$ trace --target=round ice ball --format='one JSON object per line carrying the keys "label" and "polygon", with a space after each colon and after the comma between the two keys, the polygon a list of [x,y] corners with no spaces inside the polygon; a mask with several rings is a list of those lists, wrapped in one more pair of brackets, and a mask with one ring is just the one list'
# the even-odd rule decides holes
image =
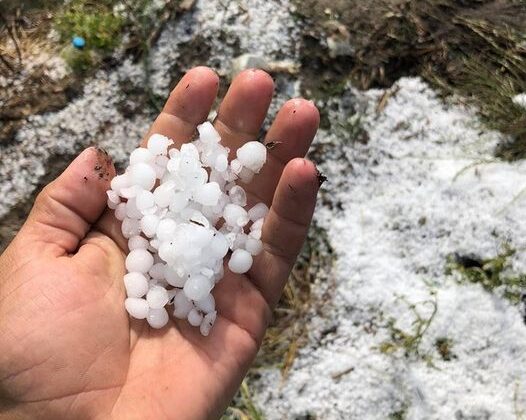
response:
{"label": "round ice ball", "polygon": [[200,331],[203,336],[208,336],[212,327],[214,324],[216,320],[217,315],[217,311],[213,311],[205,315],[201,323],[200,327]]}
{"label": "round ice ball", "polygon": [[131,251],[135,249],[147,249],[149,245],[149,241],[145,238],[137,235],[136,236],[132,236],[128,241],[128,247],[129,251]]}
{"label": "round ice ball", "polygon": [[246,250],[252,255],[255,256],[259,254],[263,249],[263,245],[261,240],[253,238],[254,237],[248,237],[244,245]]}
{"label": "round ice ball", "polygon": [[167,290],[161,286],[152,286],[148,291],[146,296],[146,300],[150,308],[156,309],[164,307],[168,302],[169,298]]}
{"label": "round ice ball", "polygon": [[115,176],[111,181],[110,184],[111,189],[120,195],[120,190],[121,192],[122,188],[126,188],[130,186],[131,181],[127,173],[124,174]]}
{"label": "round ice ball", "polygon": [[139,211],[145,210],[154,206],[155,204],[154,195],[151,191],[141,190],[137,195],[135,201],[136,206]]}
{"label": "round ice ball", "polygon": [[152,328],[157,329],[163,328],[168,322],[169,318],[168,313],[165,308],[150,308],[147,317],[147,321]]}
{"label": "round ice ball", "polygon": [[131,166],[130,165],[129,174],[130,178],[133,185],[139,186],[145,190],[150,190],[154,187],[156,179],[156,173],[154,167],[146,163],[140,162],[136,164]]}
{"label": "round ice ball", "polygon": [[140,235],[141,231],[140,222],[136,219],[132,219],[128,217],[125,217],[122,222],[121,229],[122,234],[126,238],[130,238],[134,236]]}
{"label": "round ice ball", "polygon": [[150,163],[154,160],[154,156],[153,155],[148,149],[144,148],[140,148],[134,149],[130,155],[130,165],[133,165],[139,163]]}
{"label": "round ice ball", "polygon": [[115,211],[115,218],[120,221],[123,221],[126,216],[126,203],[121,202],[121,203],[116,206]]}
{"label": "round ice ball", "polygon": [[228,266],[230,270],[234,273],[241,274],[245,273],[251,268],[253,261],[252,255],[248,251],[241,249],[236,249],[232,254],[229,261]]}
{"label": "round ice ball", "polygon": [[191,300],[197,301],[203,299],[211,290],[213,286],[212,282],[206,277],[197,273],[196,275],[191,275],[184,285],[184,292],[187,298]]}
{"label": "round ice ball", "polygon": [[129,272],[124,277],[124,282],[127,294],[128,297],[135,298],[139,298],[145,295],[148,291],[148,281],[144,274],[137,272]]}
{"label": "round ice ball", "polygon": [[223,213],[223,217],[228,225],[233,226],[244,226],[249,221],[247,211],[242,207],[238,205],[234,204],[227,204],[224,209]]}
{"label": "round ice ball", "polygon": [[265,217],[268,213],[269,209],[267,205],[263,203],[258,203],[248,210],[248,215],[251,221],[255,222],[256,221]]}
{"label": "round ice ball", "polygon": [[196,302],[195,303],[196,307],[205,313],[207,313],[211,312],[215,310],[215,300],[212,294],[210,293],[202,299]]}
{"label": "round ice ball", "polygon": [[124,303],[126,309],[130,316],[137,319],[144,319],[148,316],[149,310],[149,306],[145,299],[137,298],[127,298]]}
{"label": "round ice ball", "polygon": [[187,277],[181,276],[176,272],[173,268],[166,264],[165,266],[164,264],[164,277],[168,284],[169,284],[174,287],[180,288],[184,287]]}
{"label": "round ice ball", "polygon": [[246,167],[256,173],[261,169],[266,160],[267,151],[266,147],[262,143],[255,141],[251,141],[246,143],[241,147],[237,150],[236,154],[237,158],[241,163],[245,167]]}
{"label": "round ice ball", "polygon": [[154,260],[153,256],[147,250],[141,249],[136,249],[131,251],[126,258],[125,265],[128,272],[132,272],[147,273],[152,266],[153,266]]}
{"label": "round ice ball", "polygon": [[209,248],[211,256],[217,259],[222,258],[227,254],[229,248],[229,244],[227,240],[223,234],[219,232],[217,232],[210,242]]}
{"label": "round ice ball", "polygon": [[168,147],[174,142],[167,137],[160,134],[152,134],[149,139],[147,145],[148,150],[155,156],[160,155],[166,155]]}
{"label": "round ice ball", "polygon": [[174,316],[179,319],[185,319],[193,308],[194,307],[191,301],[187,298],[185,294],[180,292],[175,295],[173,303],[174,305]]}
{"label": "round ice ball", "polygon": [[221,139],[219,134],[214,127],[210,122],[207,121],[197,126],[198,131],[200,136],[200,140],[206,143],[218,143]]}
{"label": "round ice ball", "polygon": [[140,223],[142,232],[148,237],[151,238],[156,235],[157,228],[160,222],[159,218],[158,216],[154,214],[143,216]]}
{"label": "round ice ball", "polygon": [[197,309],[193,308],[188,314],[187,319],[190,325],[195,326],[199,326],[203,320],[203,316]]}
{"label": "round ice ball", "polygon": [[207,206],[214,206],[217,204],[220,197],[222,193],[219,185],[215,182],[210,182],[199,186],[194,190],[193,195],[193,199],[200,204]]}

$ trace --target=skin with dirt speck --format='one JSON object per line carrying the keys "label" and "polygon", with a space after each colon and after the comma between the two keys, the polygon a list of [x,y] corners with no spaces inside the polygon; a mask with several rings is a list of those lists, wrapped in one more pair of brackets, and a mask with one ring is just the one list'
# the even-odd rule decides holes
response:
{"label": "skin with dirt speck", "polygon": [[[143,320],[130,319],[124,308],[125,291],[123,281],[127,243],[120,233],[120,224],[106,207],[106,191],[115,171],[106,153],[99,148],[90,148],[81,153],[60,176],[42,191],[22,229],[0,258],[0,418],[43,419],[128,419],[132,418],[179,419],[218,419],[232,399],[258,350],[273,308],[278,301],[295,259],[303,243],[313,212],[318,188],[315,165],[299,157],[306,154],[319,123],[317,110],[301,99],[294,119],[290,118],[290,102],[284,105],[269,130],[269,137],[284,139],[282,146],[267,152],[274,155],[246,189],[249,196],[256,194],[271,208],[261,232],[265,250],[256,257],[249,274],[239,275],[228,272],[214,289],[218,317],[209,337],[204,337],[184,320],[173,320],[163,330],[154,330]],[[266,115],[273,89],[272,78],[262,71],[241,72],[233,82],[219,110],[216,125],[225,145],[233,151],[247,140],[256,137]],[[191,139],[197,125],[206,119],[216,96],[218,78],[212,70],[200,66],[187,73],[173,92],[150,131],[174,138],[177,146]],[[95,182],[86,182],[92,173],[104,175]],[[292,183],[296,191],[292,198],[288,188]],[[189,82],[192,86],[192,95],[185,94]]]}

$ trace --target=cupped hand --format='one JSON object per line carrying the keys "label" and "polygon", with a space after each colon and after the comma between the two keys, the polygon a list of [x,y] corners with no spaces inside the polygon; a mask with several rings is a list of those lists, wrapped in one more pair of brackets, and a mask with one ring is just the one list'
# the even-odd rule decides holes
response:
{"label": "cupped hand", "polygon": [[[130,319],[123,307],[125,292],[122,280],[127,243],[120,233],[120,224],[106,208],[106,191],[115,172],[110,158],[102,149],[90,148],[81,153],[57,179],[43,189],[22,229],[0,258],[0,418],[56,419],[60,418],[83,419],[195,419],[218,418],[232,399],[257,352],[269,320],[305,237],[312,215],[318,188],[317,171],[312,163],[303,159],[318,127],[319,114],[312,102],[293,98],[281,108],[266,136],[266,142],[281,142],[269,150],[267,162],[262,170],[246,188],[249,202],[263,201],[271,207],[262,231],[264,249],[246,275],[232,274],[229,269],[213,291],[219,316],[208,338],[201,336],[198,329],[176,319],[160,330],[151,329],[146,322]],[[273,80],[261,70],[248,70],[235,77],[213,123],[232,153],[245,142],[256,139],[273,96]],[[175,140],[177,145],[191,140],[197,125],[207,118],[218,91],[218,76],[209,68],[199,67],[189,71],[172,92],[164,108],[151,127],[150,133],[161,133]]]}

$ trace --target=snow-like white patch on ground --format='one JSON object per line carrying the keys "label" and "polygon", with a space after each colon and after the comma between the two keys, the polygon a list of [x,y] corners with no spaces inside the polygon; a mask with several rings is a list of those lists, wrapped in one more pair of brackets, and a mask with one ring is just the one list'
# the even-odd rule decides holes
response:
{"label": "snow-like white patch on ground", "polygon": [[[272,60],[286,56],[293,59],[296,55],[298,30],[290,17],[288,1],[247,0],[224,3],[220,0],[199,0],[192,11],[173,22],[169,22],[149,55],[149,77],[145,81],[143,64],[125,60],[117,69],[110,71],[101,70],[90,80],[86,81],[82,95],[58,112],[30,117],[19,131],[13,144],[1,149],[2,161],[0,167],[0,217],[6,214],[12,206],[31,194],[46,171],[46,160],[54,154],[72,154],[93,143],[105,147],[116,161],[122,163],[139,142],[151,123],[151,119],[138,111],[134,117],[124,117],[115,106],[124,96],[121,86],[150,86],[153,93],[167,98],[173,75],[169,72],[177,63],[181,55],[180,46],[200,35],[211,49],[208,64],[214,66],[222,76],[231,72],[231,61],[235,54],[250,52],[259,54]],[[286,77],[280,77],[277,96],[271,108],[272,115],[288,96],[297,96],[297,85]],[[62,67],[54,62],[55,73]],[[239,41],[239,48],[232,47]],[[225,37],[231,41],[226,43]]]}
{"label": "snow-like white patch on ground", "polygon": [[[526,163],[481,162],[492,159],[491,151],[498,140],[498,134],[483,131],[472,113],[460,107],[443,104],[420,79],[401,79],[383,111],[377,113],[376,106],[383,92],[373,91],[355,95],[354,101],[368,104],[363,122],[370,137],[366,145],[354,144],[334,133],[320,132],[319,143],[333,144],[343,158],[333,162],[330,152],[322,166],[329,177],[328,190],[342,206],[342,212],[321,207],[317,215],[318,223],[327,229],[330,242],[336,253],[334,307],[325,323],[313,323],[311,344],[303,349],[283,385],[277,371],[268,371],[255,385],[259,392],[257,400],[269,419],[294,418],[309,414],[323,419],[384,419],[398,412],[411,419],[460,419],[515,419],[516,410],[526,409],[526,328],[518,308],[475,285],[459,284],[445,274],[446,257],[452,253],[472,253],[485,257],[494,256],[505,241],[522,250],[526,241],[526,225],[523,221],[526,203],[519,195],[526,186]],[[419,347],[419,354],[404,355],[402,349],[388,355],[380,351],[382,344],[391,341],[388,320],[396,320],[396,326],[410,333],[416,316],[408,305],[414,304],[424,319],[430,317],[433,306],[436,301],[437,312]],[[434,344],[440,337],[451,341],[452,361],[442,360]],[[524,269],[525,255],[521,250],[514,259],[515,269]],[[324,336],[320,330],[325,325],[337,326],[337,331]],[[333,114],[336,120],[346,116]]]}
{"label": "snow-like white patch on ground", "polygon": [[526,93],[522,93],[517,95],[512,98],[513,103],[525,109],[526,109]]}

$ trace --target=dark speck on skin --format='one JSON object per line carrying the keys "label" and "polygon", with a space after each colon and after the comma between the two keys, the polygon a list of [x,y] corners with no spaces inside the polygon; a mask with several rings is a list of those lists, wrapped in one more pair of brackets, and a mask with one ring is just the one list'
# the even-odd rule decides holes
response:
{"label": "dark speck on skin", "polygon": [[282,143],[281,141],[271,141],[265,144],[265,145],[268,150],[271,150],[278,146],[279,144],[283,144]]}
{"label": "dark speck on skin", "polygon": [[188,89],[190,85],[191,84],[187,84],[185,88],[186,89]]}
{"label": "dark speck on skin", "polygon": [[295,188],[290,184],[288,184],[288,188],[289,187],[291,191],[296,192]]}

